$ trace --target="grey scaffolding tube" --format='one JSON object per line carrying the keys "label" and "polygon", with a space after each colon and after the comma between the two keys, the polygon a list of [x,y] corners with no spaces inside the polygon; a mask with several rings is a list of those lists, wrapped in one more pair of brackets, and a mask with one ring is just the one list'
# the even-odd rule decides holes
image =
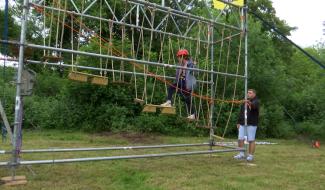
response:
{"label": "grey scaffolding tube", "polygon": [[149,158],[161,157],[176,156],[190,155],[209,154],[227,152],[243,151],[243,149],[241,148],[235,148],[233,149],[212,150],[198,151],[193,151],[179,152],[175,152],[156,154],[135,155],[116,156],[104,157],[95,157],[81,158],[61,159],[45,160],[25,161],[21,161],[18,163],[4,162],[0,162],[0,166],[10,166],[25,165],[46,164],[53,164],[70,163],[79,162],[94,161],[115,160],[128,159]]}
{"label": "grey scaffolding tube", "polygon": [[[80,69],[90,70],[99,71],[101,70],[101,68],[78,65],[74,65],[61,63],[56,63],[40,61],[32,60],[25,60],[26,63],[33,64],[39,64],[43,65],[43,64],[55,66],[70,67],[72,67]],[[103,69],[102,70],[105,72],[113,72],[126,74],[131,75],[137,75],[141,76],[145,75],[144,73],[134,72],[129,71],[125,71],[110,69],[105,69],[107,68]],[[160,75],[150,75],[148,76],[153,77],[164,78],[174,80],[175,78],[175,77]],[[197,80],[198,83],[209,84],[212,82],[208,81]],[[16,59],[7,59],[7,61],[19,61]],[[147,75],[149,74],[145,74]]]}
{"label": "grey scaffolding tube", "polygon": [[[48,153],[67,152],[72,152],[91,151],[102,151],[121,150],[133,150],[146,149],[165,148],[185,147],[204,146],[210,145],[210,143],[198,143],[194,144],[171,144],[155,145],[135,146],[127,146],[107,147],[98,147],[78,148],[55,148],[41,149],[37,149],[21,150],[21,153],[25,154],[28,153]],[[0,150],[0,154],[11,154],[12,152],[13,151]],[[219,146],[223,147],[223,145],[220,145],[217,144],[212,146]],[[227,148],[237,148],[235,147],[227,146],[229,147]]]}
{"label": "grey scaffolding tube", "polygon": [[[138,60],[129,58],[113,56],[101,54],[85,52],[83,51],[79,51],[61,48],[57,48],[53,47],[39,45],[35,44],[31,44],[25,43],[26,44],[22,44],[22,46],[34,48],[39,49],[43,49],[56,51],[68,53],[83,55],[95,57],[109,58],[111,59],[137,63],[144,64],[159,66],[163,67],[176,68],[194,71],[201,72],[217,74],[234,77],[239,78],[245,78],[245,76],[220,72],[205,70],[194,68],[189,68],[175,65],[171,65],[167,64],[154,62],[150,61]],[[11,44],[20,45],[19,43],[11,41],[8,41],[0,40],[1,43],[7,43]]]}
{"label": "grey scaffolding tube", "polygon": [[[21,94],[22,82],[22,75],[24,60],[24,46],[26,38],[27,22],[28,8],[29,0],[24,0],[23,5],[23,11],[21,21],[21,27],[19,52],[18,69],[17,74],[16,89],[15,110],[14,126],[13,139],[13,146],[12,161],[10,161],[14,164],[16,164],[20,161],[18,161],[19,152],[17,144],[17,138],[20,132],[21,128],[22,122],[22,118],[21,116],[23,108],[22,98]],[[14,177],[15,176],[16,168],[14,165],[11,169],[12,173],[12,177]]]}

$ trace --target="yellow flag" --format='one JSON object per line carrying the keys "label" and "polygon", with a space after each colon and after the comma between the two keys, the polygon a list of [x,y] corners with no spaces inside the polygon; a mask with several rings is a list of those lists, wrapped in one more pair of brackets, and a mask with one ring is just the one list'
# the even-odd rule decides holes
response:
{"label": "yellow flag", "polygon": [[[221,2],[217,0],[213,0],[213,4],[215,9],[223,10],[226,6],[226,4]],[[243,7],[244,3],[244,0],[225,0],[223,1],[228,1],[230,3],[238,6]]]}
{"label": "yellow flag", "polygon": [[232,4],[242,7],[244,6],[244,0],[234,0],[232,3]]}
{"label": "yellow flag", "polygon": [[213,0],[213,4],[215,9],[223,10],[226,6],[227,5],[217,0]]}

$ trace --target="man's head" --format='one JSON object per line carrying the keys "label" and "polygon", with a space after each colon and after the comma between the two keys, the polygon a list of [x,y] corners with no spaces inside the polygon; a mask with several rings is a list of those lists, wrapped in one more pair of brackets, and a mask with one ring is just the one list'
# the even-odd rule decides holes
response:
{"label": "man's head", "polygon": [[247,94],[247,98],[250,99],[254,99],[256,96],[256,90],[254,89],[248,89]]}
{"label": "man's head", "polygon": [[183,60],[188,60],[189,54],[188,50],[184,49],[180,49],[177,53],[177,57],[179,61],[179,62]]}

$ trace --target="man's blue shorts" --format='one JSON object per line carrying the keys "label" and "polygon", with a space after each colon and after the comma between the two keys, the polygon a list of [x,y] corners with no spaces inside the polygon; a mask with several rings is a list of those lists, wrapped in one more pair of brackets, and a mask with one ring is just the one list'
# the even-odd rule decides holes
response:
{"label": "man's blue shorts", "polygon": [[243,140],[246,138],[243,136],[247,136],[247,140],[250,141],[255,141],[255,138],[257,126],[248,125],[246,128],[244,125],[240,125],[238,135],[238,140]]}

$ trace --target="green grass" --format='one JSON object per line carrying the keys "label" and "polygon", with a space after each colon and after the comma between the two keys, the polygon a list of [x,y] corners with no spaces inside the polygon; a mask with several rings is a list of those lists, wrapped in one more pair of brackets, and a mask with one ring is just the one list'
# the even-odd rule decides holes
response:
{"label": "green grass", "polygon": [[[28,185],[16,187],[8,187],[0,186],[1,190],[22,189],[26,190],[45,189],[71,190],[78,189],[84,190],[109,189],[137,189],[141,190],[188,189],[227,189],[231,190],[240,189],[254,190],[261,189],[299,189],[303,190],[308,189],[325,189],[325,154],[324,147],[313,149],[309,144],[295,140],[268,140],[280,143],[276,145],[257,145],[255,166],[248,166],[239,161],[232,160],[233,153],[225,153],[210,155],[201,155],[159,158],[127,160],[106,161],[49,165],[35,165],[31,167],[35,175],[30,172],[27,167],[20,167],[16,175],[25,175],[28,179]],[[160,144],[205,142],[208,138],[188,137],[175,137],[148,135],[126,134],[110,134],[96,135],[77,132],[43,131],[25,131],[23,149],[57,147],[88,147],[145,144]],[[154,153],[175,151],[198,150],[198,148],[172,148],[172,149],[99,152],[90,152],[22,155],[22,159],[26,160],[37,159],[55,159],[79,157],[108,156],[113,155]],[[10,170],[6,168],[0,168],[0,177],[10,175]],[[5,161],[9,159],[8,155],[0,155],[0,161]],[[10,149],[8,144],[0,144],[0,149]],[[199,150],[206,149],[202,146]]]}

